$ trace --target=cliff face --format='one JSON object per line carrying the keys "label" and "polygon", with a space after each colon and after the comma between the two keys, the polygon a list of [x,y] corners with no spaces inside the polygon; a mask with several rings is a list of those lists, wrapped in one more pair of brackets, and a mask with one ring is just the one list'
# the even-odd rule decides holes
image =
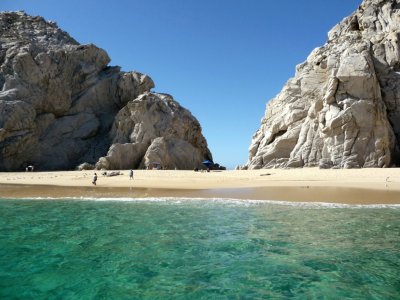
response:
{"label": "cliff face", "polygon": [[[200,166],[202,160],[212,158],[205,139],[202,135],[199,123],[192,115],[169,96],[151,93],[154,83],[147,75],[135,72],[121,72],[119,67],[107,66],[110,60],[106,52],[93,45],[81,45],[51,22],[46,22],[42,17],[32,17],[20,12],[0,13],[0,115],[0,171],[21,170],[28,164],[33,164],[39,169],[71,169],[82,163],[96,164],[99,168],[115,169],[144,167],[154,159],[164,167],[176,167],[190,169]],[[182,153],[181,148],[188,152]]]}
{"label": "cliff face", "polygon": [[393,0],[365,0],[354,14],[344,19],[329,32],[327,43],[311,53],[305,62],[297,66],[295,77],[290,79],[279,94],[269,103],[260,128],[254,135],[251,143],[249,160],[245,168],[251,169],[281,167],[307,167],[318,166],[325,168],[388,167],[399,162],[400,132],[400,2]]}

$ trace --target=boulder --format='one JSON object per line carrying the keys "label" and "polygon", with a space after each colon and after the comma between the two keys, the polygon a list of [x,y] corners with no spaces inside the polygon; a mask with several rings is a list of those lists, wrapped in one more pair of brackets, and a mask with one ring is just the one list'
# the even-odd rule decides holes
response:
{"label": "boulder", "polygon": [[201,128],[199,123],[189,111],[185,109],[169,95],[149,92],[142,94],[119,111],[116,117],[111,131],[112,145],[106,156],[101,158],[96,165],[97,168],[118,169],[147,168],[153,162],[159,163],[163,168],[172,169],[192,169],[201,166],[201,162],[205,159],[211,159],[211,154],[207,147],[207,143],[201,133]]}

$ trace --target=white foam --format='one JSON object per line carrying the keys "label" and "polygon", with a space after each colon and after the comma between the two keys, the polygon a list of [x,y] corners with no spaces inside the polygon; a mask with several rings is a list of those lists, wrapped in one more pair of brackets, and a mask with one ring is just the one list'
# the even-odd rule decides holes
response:
{"label": "white foam", "polygon": [[194,203],[192,202],[200,203],[205,205],[210,204],[218,204],[238,206],[276,205],[306,208],[312,208],[316,209],[327,208],[388,208],[400,209],[400,204],[345,204],[321,202],[299,202],[275,200],[256,200],[246,199],[224,198],[195,198],[173,197],[144,197],[140,198],[118,197],[106,197],[102,198],[90,197],[64,197],[60,198],[48,197],[38,197],[30,198],[18,198],[22,200],[61,200],[84,201],[90,201],[109,202],[113,201],[118,202],[153,202],[169,204],[173,205],[189,203]]}

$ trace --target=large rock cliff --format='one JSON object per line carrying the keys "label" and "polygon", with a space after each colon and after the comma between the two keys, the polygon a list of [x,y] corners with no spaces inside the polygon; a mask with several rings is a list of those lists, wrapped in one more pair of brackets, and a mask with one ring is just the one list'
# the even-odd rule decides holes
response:
{"label": "large rock cliff", "polygon": [[26,165],[33,164],[38,169],[72,169],[82,163],[96,164],[97,168],[118,169],[145,167],[151,162],[156,161],[164,167],[171,168],[191,169],[201,166],[201,160],[212,158],[198,121],[187,110],[183,108],[170,96],[149,92],[155,85],[149,76],[135,72],[121,72],[119,67],[108,66],[110,60],[106,52],[93,45],[80,45],[65,32],[59,29],[55,23],[46,21],[40,17],[31,17],[22,12],[5,12],[0,15],[0,171],[19,170],[24,169]]}
{"label": "large rock cliff", "polygon": [[295,77],[290,79],[279,94],[269,103],[260,128],[254,135],[251,143],[249,160],[245,168],[251,169],[281,167],[307,167],[318,166],[326,168],[388,167],[399,163],[400,129],[400,0],[365,0],[353,14],[343,20],[328,33],[328,40],[325,45],[314,50],[303,64],[297,65]]}

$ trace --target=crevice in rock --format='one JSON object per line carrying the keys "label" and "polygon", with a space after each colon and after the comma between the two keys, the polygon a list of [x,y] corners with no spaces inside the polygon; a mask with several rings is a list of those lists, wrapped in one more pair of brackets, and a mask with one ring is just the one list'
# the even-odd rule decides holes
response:
{"label": "crevice in rock", "polygon": [[267,145],[272,144],[275,140],[277,138],[283,135],[288,131],[286,130],[281,130],[279,131],[274,135],[273,136],[271,139],[267,144]]}
{"label": "crevice in rock", "polygon": [[400,9],[400,3],[393,2],[392,5],[391,9],[392,8],[393,9],[397,9],[395,10]]}
{"label": "crevice in rock", "polygon": [[349,26],[350,27],[348,27],[350,31],[360,31],[360,27],[359,25],[357,16],[354,16],[350,21]]}

